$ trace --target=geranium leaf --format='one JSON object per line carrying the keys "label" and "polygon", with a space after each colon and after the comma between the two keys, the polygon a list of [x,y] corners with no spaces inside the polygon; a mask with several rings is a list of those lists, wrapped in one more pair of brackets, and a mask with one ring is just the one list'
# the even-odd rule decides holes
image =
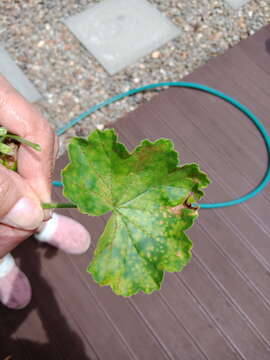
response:
{"label": "geranium leaf", "polygon": [[62,172],[64,187],[64,195],[75,204],[82,213],[97,216],[112,212],[111,216],[99,241],[92,261],[88,270],[100,285],[110,285],[115,293],[124,296],[130,296],[140,291],[150,293],[160,288],[165,271],[173,272],[181,270],[190,261],[192,243],[184,232],[191,226],[198,215],[198,209],[191,204],[203,196],[202,188],[207,187],[210,181],[205,173],[201,172],[197,164],[189,164],[179,167],[179,159],[171,141],[167,139],[160,139],[154,142],[143,140],[139,146],[130,154],[123,144],[117,143],[117,137],[114,130],[110,129],[104,131],[96,130],[87,139],[73,138],[69,146],[69,156],[70,162]]}

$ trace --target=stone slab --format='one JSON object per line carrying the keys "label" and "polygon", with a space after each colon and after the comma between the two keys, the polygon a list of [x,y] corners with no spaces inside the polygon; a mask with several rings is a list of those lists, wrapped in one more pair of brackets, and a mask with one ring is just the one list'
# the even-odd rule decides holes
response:
{"label": "stone slab", "polygon": [[26,76],[23,72],[16,64],[8,53],[0,43],[0,73],[4,75],[15,88],[30,102],[35,102],[41,99],[41,95],[31,82]]}
{"label": "stone slab", "polygon": [[110,74],[113,75],[127,66],[133,64],[137,60],[155,50],[170,40],[180,35],[179,29],[167,19],[165,15],[156,9],[157,8],[145,0],[105,0],[97,4],[76,15],[63,20],[64,24],[68,27],[87,49],[91,52]]}

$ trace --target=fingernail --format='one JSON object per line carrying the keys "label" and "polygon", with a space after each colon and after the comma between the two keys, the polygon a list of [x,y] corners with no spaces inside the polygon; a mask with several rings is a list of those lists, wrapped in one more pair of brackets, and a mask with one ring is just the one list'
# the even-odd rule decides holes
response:
{"label": "fingernail", "polygon": [[13,207],[9,212],[1,221],[1,223],[26,230],[34,230],[39,226],[43,219],[43,211],[40,205],[35,201],[29,198],[24,197],[19,200]]}
{"label": "fingernail", "polygon": [[43,209],[44,219],[42,220],[46,221],[50,220],[52,216],[53,212],[53,209],[45,209],[44,211]]}

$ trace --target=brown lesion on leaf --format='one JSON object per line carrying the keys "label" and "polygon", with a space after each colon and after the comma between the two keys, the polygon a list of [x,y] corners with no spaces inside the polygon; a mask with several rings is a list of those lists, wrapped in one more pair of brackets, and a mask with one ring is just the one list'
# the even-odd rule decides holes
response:
{"label": "brown lesion on leaf", "polygon": [[[137,161],[135,167],[136,170],[145,167],[145,161],[147,161],[152,154],[157,153],[161,150],[159,149],[154,146],[147,146],[146,148],[142,148],[136,155],[137,155]],[[133,153],[132,154],[133,156]]]}
{"label": "brown lesion on leaf", "polygon": [[190,193],[184,201],[183,204],[180,204],[176,206],[169,209],[169,211],[175,215],[181,215],[183,209],[190,209],[195,211],[193,212],[197,214],[199,207],[197,206],[195,206],[189,202],[189,200],[192,196],[194,194]]}
{"label": "brown lesion on leaf", "polygon": [[181,205],[178,205],[169,209],[169,211],[175,215],[181,215],[182,211],[183,208],[184,210],[185,206],[183,204],[179,204]]}

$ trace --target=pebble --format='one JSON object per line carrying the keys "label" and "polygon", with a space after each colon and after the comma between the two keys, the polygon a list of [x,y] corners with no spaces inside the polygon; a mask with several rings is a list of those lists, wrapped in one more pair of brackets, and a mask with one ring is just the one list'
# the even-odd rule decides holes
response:
{"label": "pebble", "polygon": [[154,51],[156,52],[153,52],[151,56],[152,56],[153,59],[157,59],[160,58],[160,52],[158,51]]}
{"label": "pebble", "polygon": [[43,47],[45,43],[45,42],[46,41],[42,40],[38,42],[37,47]]}
{"label": "pebble", "polygon": [[[270,23],[270,0],[251,0],[244,6],[237,10],[233,9],[223,0],[148,0],[167,16],[181,30],[181,35],[138,61],[115,75],[111,77],[97,61],[79,42],[69,31],[61,21],[64,18],[81,12],[88,6],[96,3],[100,0],[72,0],[50,1],[31,0],[27,1],[0,1],[0,41],[44,97],[36,105],[55,128],[60,127],[84,111],[110,97],[139,86],[164,81],[176,81],[187,75],[210,59],[220,54],[243,39],[253,34],[263,26]],[[93,114],[62,135],[60,141],[60,155],[64,152],[70,138],[74,136],[85,136],[96,128],[102,129],[110,122],[115,121],[156,95],[154,90],[126,98]]]}

